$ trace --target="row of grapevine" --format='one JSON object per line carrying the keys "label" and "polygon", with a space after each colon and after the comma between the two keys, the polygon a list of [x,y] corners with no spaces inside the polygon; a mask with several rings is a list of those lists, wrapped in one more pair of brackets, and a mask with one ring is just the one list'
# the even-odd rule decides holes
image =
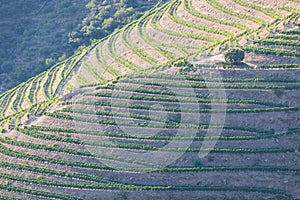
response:
{"label": "row of grapevine", "polygon": [[72,197],[67,195],[56,193],[43,191],[31,189],[26,188],[22,187],[17,187],[9,185],[0,184],[0,189],[8,191],[11,191],[21,193],[30,194],[32,195],[45,197],[52,198],[58,198],[64,200],[81,200],[81,198],[76,197]]}
{"label": "row of grapevine", "polygon": [[300,40],[300,36],[295,35],[283,34],[274,34],[276,35],[271,35],[266,38],[275,39],[279,39],[288,40],[292,40],[299,41]]}
{"label": "row of grapevine", "polygon": [[180,5],[178,2],[174,2],[169,8],[168,14],[170,18],[171,19],[175,22],[189,27],[204,31],[210,33],[212,33],[222,35],[228,37],[233,37],[235,36],[231,33],[227,31],[214,28],[207,27],[199,24],[195,24],[187,21],[185,21],[179,17],[176,13],[176,11]]}
{"label": "row of grapevine", "polygon": [[256,4],[247,2],[248,1],[240,0],[234,0],[232,1],[242,6],[250,8],[258,11],[263,13],[268,16],[269,16],[275,19],[283,19],[284,17],[283,15],[275,12],[270,8],[263,7]]}
{"label": "row of grapevine", "polygon": [[250,15],[239,13],[231,9],[219,2],[215,0],[206,0],[207,3],[216,9],[221,11],[227,14],[238,17],[239,18],[251,21],[260,25],[262,24],[266,24],[266,22],[264,20],[254,17]]}
{"label": "row of grapevine", "polygon": [[[91,135],[98,135],[96,134],[102,135],[101,132],[97,131],[86,130],[80,129],[81,130],[76,129],[72,129],[53,127],[36,126],[32,126],[30,127],[26,127],[25,130],[18,130],[23,133],[34,137],[41,138],[49,140],[53,140],[57,141],[59,137],[52,136],[46,136],[46,134],[42,134],[41,136],[36,136],[41,134],[40,132],[39,131],[47,132],[66,133],[75,133],[79,134],[79,133]],[[252,135],[265,136],[275,136],[274,134],[274,130],[265,130],[247,127],[231,126],[209,126],[209,124],[203,124],[198,128],[203,129],[214,128],[219,129],[217,128],[222,128],[231,132],[232,136],[234,131],[238,131],[246,135],[246,132],[248,132]],[[79,140],[67,137],[61,137],[61,141],[66,142],[72,143],[81,144],[81,141]],[[282,135],[293,134],[299,133],[299,129],[290,129],[286,132],[283,132]],[[102,133],[105,135],[106,134],[112,135],[116,134],[118,135],[122,135],[122,137],[127,137],[131,138],[131,136],[126,134],[109,132],[106,131]],[[27,133],[26,130],[30,130]],[[139,138],[137,137],[132,137],[135,138]]]}
{"label": "row of grapevine", "polygon": [[[282,112],[293,111],[297,111],[300,109],[297,107],[279,106],[267,107],[255,107],[245,108],[245,104],[243,108],[227,108],[226,110],[220,109],[205,108],[205,109],[202,108],[197,110],[191,109],[181,108],[177,108],[173,106],[168,106],[165,108],[152,109],[158,111],[162,111],[175,114],[177,112],[189,114],[196,113],[216,113],[220,112],[233,113],[249,113],[272,112]],[[96,111],[85,109],[74,109],[66,108],[62,110],[65,112],[71,112],[88,114],[92,114],[104,116],[112,116],[125,117],[129,117],[128,115],[124,116],[120,114],[116,114],[108,111]],[[132,104],[128,105],[119,103],[115,103],[118,105],[113,105],[114,107],[121,108],[127,108],[128,106],[132,109],[135,110],[137,109],[141,111],[146,111],[150,109],[152,107],[148,106],[140,106],[140,104]],[[133,117],[134,114],[130,114],[130,118],[131,117],[138,119],[145,119],[145,120],[149,119],[149,117],[141,115]],[[208,99],[207,107],[210,107],[210,104],[221,103],[226,103],[228,102],[216,101],[210,101],[210,103]],[[237,101],[229,102],[231,103],[237,103],[241,104],[242,100],[241,102]],[[156,120],[159,121],[162,119],[157,119],[153,118],[152,120]],[[200,101],[199,101],[198,103],[204,103]],[[103,104],[102,107],[104,107]]]}
{"label": "row of grapevine", "polygon": [[243,46],[242,49],[249,53],[252,53],[266,55],[286,56],[295,57],[300,57],[300,55],[299,51],[295,50],[285,50],[269,48],[256,46]]}
{"label": "row of grapevine", "polygon": [[256,40],[252,42],[255,44],[268,45],[272,45],[289,46],[294,46],[298,47],[300,46],[300,42],[298,41],[285,40],[281,39],[264,39],[260,40]]}
{"label": "row of grapevine", "polygon": [[164,46],[170,46],[170,43],[166,44],[156,40],[155,39],[150,37],[146,31],[146,25],[149,19],[145,18],[141,18],[138,22],[138,24],[136,28],[136,30],[139,36],[140,37],[148,44],[156,49],[156,51],[162,55],[169,60],[172,60],[176,58],[177,56],[173,53],[166,49]]}
{"label": "row of grapevine", "polygon": [[[71,138],[72,136],[74,137],[78,134],[90,135],[105,136],[113,138],[133,139],[150,140],[168,140],[170,141],[175,138],[172,136],[159,136],[161,135],[154,136],[142,136],[144,135],[138,136],[130,135],[122,133],[116,133],[107,131],[103,132],[96,131],[82,130],[69,129],[61,128],[54,128],[46,127],[35,126],[24,129],[26,130],[21,130],[22,133],[38,138],[42,138],[46,140],[50,140],[63,142],[73,144],[84,144],[84,141],[79,141],[81,140]],[[267,138],[280,137],[271,133],[264,133],[248,135],[245,134],[241,135],[235,135],[232,133],[227,136],[222,136],[218,138],[221,140],[257,140]],[[196,141],[213,140],[217,137],[210,136],[196,136],[192,138]],[[64,134],[68,133],[69,137],[62,137],[64,136],[59,137],[54,134],[54,132]],[[181,140],[189,140],[193,137],[186,136],[176,137]],[[280,136],[282,136],[291,133],[281,133]],[[41,133],[44,131],[48,131],[48,134]],[[53,135],[49,132],[53,131]]]}
{"label": "row of grapevine", "polygon": [[213,43],[218,43],[220,40],[216,38],[198,34],[196,34],[189,32],[185,32],[181,31],[179,32],[164,28],[160,23],[160,21],[162,17],[164,14],[164,10],[160,9],[153,15],[153,16],[150,24],[151,28],[155,29],[159,31],[168,35],[180,37],[186,38],[190,38],[198,40],[201,40]]}
{"label": "row of grapevine", "polygon": [[117,54],[116,49],[116,45],[115,43],[118,35],[116,36],[111,36],[108,40],[107,44],[107,48],[108,52],[112,58],[113,58],[121,64],[127,68],[134,71],[137,69],[141,69],[139,68],[141,67],[136,64],[123,57],[122,56]]}
{"label": "row of grapevine", "polygon": [[220,19],[219,19],[216,17],[215,17],[208,15],[202,13],[197,11],[192,5],[191,0],[184,0],[183,7],[184,5],[184,9],[194,16],[205,19],[206,20],[210,21],[224,25],[231,26],[238,28],[245,31],[249,30],[249,27],[246,26],[240,23],[236,23],[231,21]]}
{"label": "row of grapevine", "polygon": [[[179,81],[188,81],[192,83],[203,82],[207,81],[208,82],[219,82],[234,83],[238,82],[243,83],[247,82],[252,83],[262,82],[273,83],[300,83],[300,80],[295,79],[279,78],[238,78],[234,77],[230,78],[213,78],[197,76],[193,76],[189,75],[190,76],[184,75],[170,75],[162,73],[158,73],[156,74],[150,74],[144,75],[134,74],[125,76],[125,77],[121,80],[125,82],[128,80],[133,79],[133,81],[136,79],[142,79],[146,78],[150,80],[154,79],[159,82],[163,82],[163,80],[172,80],[173,82],[178,80]],[[183,67],[190,65],[187,63],[183,63],[179,65]],[[270,68],[274,65],[267,65],[265,66],[270,66]],[[197,64],[194,66],[202,66]],[[291,66],[295,66],[293,63]]]}
{"label": "row of grapevine", "polygon": [[135,25],[131,25],[126,28],[127,29],[123,31],[122,38],[123,43],[127,48],[131,50],[139,57],[152,65],[158,64],[159,62],[153,58],[148,55],[144,50],[140,48],[131,41],[129,37],[129,33],[135,28]]}
{"label": "row of grapevine", "polygon": [[82,63],[83,69],[84,69],[98,82],[102,84],[106,83],[107,81],[107,80],[104,76],[102,72],[98,71],[98,69],[94,67],[90,61],[84,61],[86,62]]}
{"label": "row of grapevine", "polygon": [[110,73],[112,76],[116,77],[121,76],[121,73],[117,70],[112,67],[104,60],[103,55],[103,45],[100,44],[96,49],[95,52],[97,61],[98,61],[100,65],[104,68],[106,72]]}
{"label": "row of grapevine", "polygon": [[[262,80],[258,80],[252,79],[255,84],[245,83],[246,82],[251,82],[251,80],[244,79],[243,84],[238,82],[237,80],[229,79],[206,79],[200,82],[180,82],[164,80],[149,80],[146,78],[141,80],[128,79],[122,80],[123,83],[134,84],[142,84],[156,86],[174,87],[181,88],[179,87],[185,88],[189,87],[196,88],[221,88],[223,87],[227,89],[288,89],[286,90],[295,89],[299,89],[299,82],[291,79],[291,83],[295,83],[296,84],[263,84],[259,82],[270,83],[271,81]],[[132,91],[138,91],[142,88],[136,88],[136,90],[132,88],[130,89],[130,85],[128,86],[119,85],[116,87],[109,85],[107,86],[100,86],[96,89],[118,89],[116,88]],[[295,64],[291,64],[285,65],[266,65],[266,67],[273,68],[271,67],[278,68],[295,68],[298,66]],[[163,91],[156,93],[150,92],[155,89],[148,89],[150,93],[157,94],[161,94],[167,91]],[[224,85],[220,84],[223,80]],[[148,91],[145,89],[145,93]],[[286,81],[282,80],[283,83]],[[274,80],[275,82],[279,81]]]}
{"label": "row of grapevine", "polygon": [[[68,183],[53,181],[49,181],[41,179],[37,180],[37,179],[24,178],[16,175],[12,175],[2,174],[2,177],[8,178],[14,180],[25,182],[32,182],[38,184],[42,184],[54,186],[73,187],[92,189],[105,189],[138,190],[153,190],[151,191],[160,190],[167,190],[190,191],[234,191],[255,192],[259,192],[284,195],[285,196],[289,196],[284,191],[267,188],[245,187],[221,186],[188,186],[190,187],[184,186],[154,186],[134,185],[115,183],[90,184],[78,183]],[[81,199],[77,197],[71,197],[66,195],[54,193],[40,191],[22,188],[6,185],[0,185],[0,189],[5,189],[9,191],[15,191],[47,197],[57,198],[65,200],[70,199],[70,200]]]}
{"label": "row of grapevine", "polygon": [[[99,99],[97,100],[79,100],[75,102],[66,102],[65,104],[67,105],[72,104],[89,105],[96,106],[109,107],[113,105],[114,107],[121,108],[127,108],[143,110],[150,110],[150,108],[153,110],[159,111],[178,112],[183,112],[194,113],[195,111],[196,110],[185,108],[179,108],[171,104],[164,103],[164,108],[157,107],[159,108],[153,108],[152,109],[150,105],[148,105],[144,102],[145,104],[141,104],[137,102],[136,103],[132,102],[128,103],[120,102],[111,102],[111,99]],[[244,100],[236,99],[214,99],[214,100],[207,98],[203,99],[195,100],[193,99],[186,99],[180,102],[193,103],[208,103],[206,104],[215,103],[240,104],[248,105],[256,105],[265,106],[276,107],[281,108],[288,107],[287,105],[279,104],[271,102],[267,102],[255,100],[251,100],[243,99]],[[119,97],[118,99],[122,99],[126,100],[126,96],[125,98]],[[176,103],[176,100],[172,102]]]}

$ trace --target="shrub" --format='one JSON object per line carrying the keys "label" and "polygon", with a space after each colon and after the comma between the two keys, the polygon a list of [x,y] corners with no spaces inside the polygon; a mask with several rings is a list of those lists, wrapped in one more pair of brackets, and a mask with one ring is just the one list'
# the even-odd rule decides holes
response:
{"label": "shrub", "polygon": [[213,162],[214,160],[214,156],[207,156],[207,160],[210,162]]}
{"label": "shrub", "polygon": [[284,90],[282,89],[274,89],[273,91],[276,96],[279,97],[283,95],[284,94]]}
{"label": "shrub", "polygon": [[234,48],[230,49],[225,52],[224,51],[224,56],[226,63],[233,64],[238,64],[244,59],[245,55],[245,54],[244,50],[243,50],[239,48]]}
{"label": "shrub", "polygon": [[194,160],[194,167],[201,167],[203,165],[201,160],[197,159],[198,160]]}
{"label": "shrub", "polygon": [[39,175],[35,178],[38,180],[42,180],[44,178],[43,175]]}

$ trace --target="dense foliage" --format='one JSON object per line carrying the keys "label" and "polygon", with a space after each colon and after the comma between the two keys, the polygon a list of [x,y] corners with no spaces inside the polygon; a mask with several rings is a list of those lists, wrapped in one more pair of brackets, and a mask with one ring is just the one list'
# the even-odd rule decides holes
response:
{"label": "dense foliage", "polygon": [[224,53],[224,57],[226,62],[230,64],[237,64],[239,63],[244,59],[245,55],[244,51],[242,49],[238,48],[234,48],[230,49],[225,52]]}
{"label": "dense foliage", "polygon": [[98,0],[65,0],[61,1],[29,0],[25,1],[15,0],[10,1],[4,0],[0,6],[0,27],[1,31],[0,36],[0,93],[44,71],[57,62],[60,61],[73,54],[76,49],[80,46],[89,44],[92,40],[101,38],[140,16],[142,12],[148,9],[158,2],[155,0],[139,1],[133,0],[108,0],[104,1]]}

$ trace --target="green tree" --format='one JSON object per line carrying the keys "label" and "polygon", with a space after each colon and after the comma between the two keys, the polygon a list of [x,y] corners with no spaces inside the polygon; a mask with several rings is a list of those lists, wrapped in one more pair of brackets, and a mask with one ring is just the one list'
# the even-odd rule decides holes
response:
{"label": "green tree", "polygon": [[128,7],[133,6],[136,2],[136,0],[121,0],[120,2],[121,6],[125,6]]}
{"label": "green tree", "polygon": [[239,48],[232,48],[223,53],[226,63],[231,64],[237,64],[241,63],[241,62],[244,58],[245,57],[245,53],[244,50],[243,50]]}
{"label": "green tree", "polygon": [[104,29],[113,30],[115,23],[114,24],[114,20],[111,16],[110,18],[104,20],[102,24],[102,25]]}
{"label": "green tree", "polygon": [[47,66],[51,66],[55,63],[55,59],[51,58],[46,58],[45,63]]}

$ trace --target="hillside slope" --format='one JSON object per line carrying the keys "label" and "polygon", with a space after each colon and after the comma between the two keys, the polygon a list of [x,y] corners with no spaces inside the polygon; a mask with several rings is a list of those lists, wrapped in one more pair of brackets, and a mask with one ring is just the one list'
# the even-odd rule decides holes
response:
{"label": "hillside slope", "polygon": [[102,1],[100,0],[65,0],[61,1],[33,0],[22,1],[18,0],[2,0],[0,7],[0,27],[1,31],[0,36],[0,93],[12,88],[34,76],[35,76],[48,69],[57,62],[63,60],[72,55],[79,46],[90,44],[92,40],[99,39],[104,37],[142,15],[142,13],[151,8],[158,2],[155,0],[145,1],[127,1],[113,0]]}
{"label": "hillside slope", "polygon": [[[0,96],[1,133],[0,143],[1,162],[0,187],[2,198],[41,199],[182,199],[293,199],[299,198],[299,122],[300,57],[299,30],[300,3],[295,0],[276,1],[220,0],[172,0],[149,11],[141,18],[48,70]],[[244,65],[235,66],[224,65],[220,53],[231,46],[239,46],[247,52]]]}
{"label": "hillside slope", "polygon": [[[68,42],[68,33],[78,29],[77,27],[88,12],[85,6],[89,0],[79,1],[72,1],[66,0],[58,2],[51,1],[37,0],[20,1],[16,0],[11,1],[3,0],[0,7],[0,29],[1,27],[0,42],[0,93],[1,93],[42,72],[52,66],[59,57],[65,59],[68,56],[72,55],[76,47]],[[65,53],[65,58],[61,55]],[[48,63],[45,62],[48,57]]]}

